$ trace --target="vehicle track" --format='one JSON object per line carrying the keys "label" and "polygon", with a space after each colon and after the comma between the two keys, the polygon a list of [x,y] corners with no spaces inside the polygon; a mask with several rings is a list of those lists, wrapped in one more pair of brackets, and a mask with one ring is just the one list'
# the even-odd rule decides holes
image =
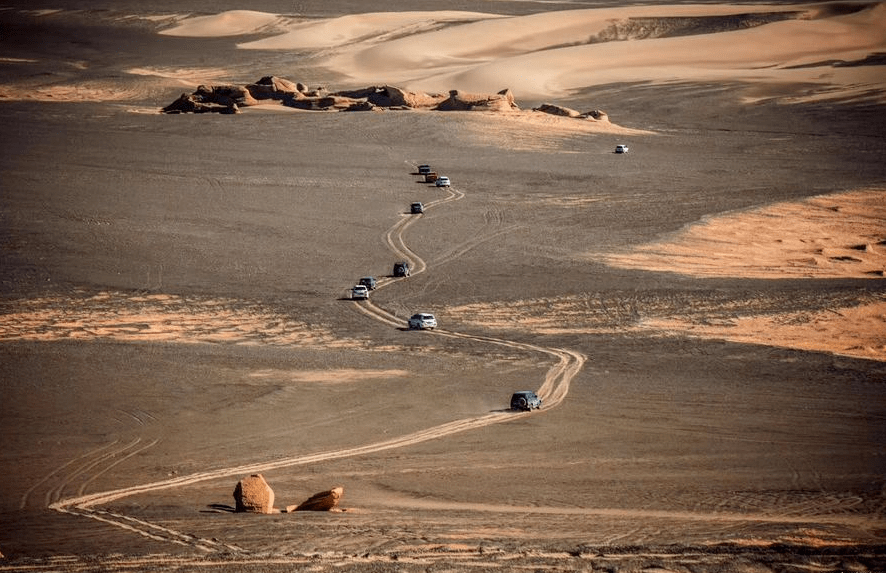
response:
{"label": "vehicle track", "polygon": [[[83,465],[58,488],[49,493],[46,501],[49,508],[63,513],[81,516],[103,522],[154,540],[188,546],[204,552],[224,551],[229,552],[244,552],[242,548],[213,539],[203,539],[143,520],[101,509],[97,507],[130,496],[191,485],[208,480],[266,472],[277,469],[375,453],[387,450],[406,447],[503,422],[525,415],[507,411],[496,411],[475,417],[456,420],[405,435],[361,446],[297,456],[261,463],[221,468],[108,491],[84,494],[85,487],[101,474],[90,477],[80,488],[76,497],[59,499],[63,486],[114,454],[129,450],[129,454],[102,470],[102,473],[155,443],[133,450],[138,441]],[[548,409],[555,407],[565,399],[572,379],[581,369],[586,358],[580,353],[566,349],[550,348],[497,338],[459,333],[445,330],[433,330],[432,335],[463,339],[548,355],[557,361],[548,372],[538,391]],[[419,220],[422,216],[405,215],[384,234],[384,241],[396,255],[409,261],[414,268],[413,275],[427,270],[427,264],[405,244],[404,232]],[[354,302],[354,308],[371,318],[388,325],[403,328],[407,322],[367,300]],[[428,209],[464,198],[464,192],[447,187],[448,197],[427,204]],[[379,281],[379,289],[407,277]],[[27,493],[21,503],[26,503]]]}

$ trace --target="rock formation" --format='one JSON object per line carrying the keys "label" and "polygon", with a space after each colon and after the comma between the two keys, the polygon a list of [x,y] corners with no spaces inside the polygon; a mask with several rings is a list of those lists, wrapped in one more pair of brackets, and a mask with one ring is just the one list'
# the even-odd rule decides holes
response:
{"label": "rock formation", "polygon": [[601,110],[594,110],[582,113],[570,108],[554,104],[546,103],[532,109],[534,111],[572,118],[583,119],[591,119],[597,121],[608,121],[608,115]]}
{"label": "rock formation", "polygon": [[233,493],[235,500],[237,512],[267,513],[273,513],[274,493],[261,474],[255,474],[241,480],[238,483]]}
{"label": "rock formation", "polygon": [[272,99],[277,100],[283,100],[287,98],[293,98],[304,97],[297,84],[288,80],[274,76],[265,76],[255,83],[245,86],[245,90],[256,100]]}
{"label": "rock formation", "polygon": [[192,95],[183,94],[180,98],[163,109],[163,113],[177,113],[236,112],[240,108],[275,101],[283,105],[308,110],[366,111],[378,108],[391,109],[430,109],[442,111],[469,111],[473,110],[494,111],[508,111],[518,109],[511,92],[507,89],[495,94],[470,94],[454,90],[447,95],[415,92],[388,85],[336,92],[329,92],[323,87],[309,89],[303,84],[274,76],[265,76],[256,82],[243,86],[231,85],[207,86],[201,85]]}
{"label": "rock formation", "polygon": [[[200,86],[192,95],[182,94],[179,99],[162,109],[163,113],[238,113],[241,107],[271,103],[311,111],[360,111],[421,109],[439,111],[475,111],[508,112],[520,110],[510,89],[505,89],[495,94],[474,94],[452,89],[448,94],[431,94],[411,91],[388,85],[332,92],[323,87],[309,88],[303,84],[274,76],[265,76],[256,82],[245,86],[228,85],[212,86]],[[532,110],[571,118],[609,122],[607,114],[599,109],[583,113],[569,108],[553,104],[544,104]]]}
{"label": "rock formation", "polygon": [[437,105],[435,109],[442,111],[510,111],[519,109],[515,102],[512,94],[508,88],[492,95],[484,94],[471,94],[455,90],[450,91],[449,98]]}
{"label": "rock formation", "polygon": [[569,117],[578,117],[581,115],[579,111],[558,105],[545,103],[533,109],[533,111],[537,111],[554,115]]}
{"label": "rock formation", "polygon": [[287,512],[298,511],[331,511],[335,510],[343,494],[343,487],[339,486],[326,491],[315,494],[305,501],[296,506],[287,506]]}
{"label": "rock formation", "polygon": [[239,106],[247,106],[254,105],[258,102],[244,86],[225,85],[217,86],[200,85],[192,95],[182,94],[179,99],[163,109],[164,113],[205,113],[209,112],[224,113],[235,113],[239,110]]}

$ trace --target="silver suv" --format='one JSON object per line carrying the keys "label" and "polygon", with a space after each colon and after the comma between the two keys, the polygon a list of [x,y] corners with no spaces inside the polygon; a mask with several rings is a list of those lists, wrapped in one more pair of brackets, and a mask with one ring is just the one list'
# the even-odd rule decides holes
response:
{"label": "silver suv", "polygon": [[415,313],[408,321],[408,325],[410,329],[433,329],[437,327],[437,322],[435,316],[429,313]]}

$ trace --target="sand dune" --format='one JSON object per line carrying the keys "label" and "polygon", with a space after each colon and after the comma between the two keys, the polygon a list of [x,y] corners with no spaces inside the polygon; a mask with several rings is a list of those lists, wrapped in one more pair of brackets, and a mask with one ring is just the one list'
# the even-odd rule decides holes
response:
{"label": "sand dune", "polygon": [[[618,82],[740,80],[755,82],[808,82],[857,89],[860,83],[882,90],[885,79],[878,66],[833,67],[834,61],[857,62],[886,48],[886,6],[879,4],[850,14],[830,13],[818,6],[648,6],[612,9],[580,9],[511,17],[452,11],[363,14],[288,24],[286,33],[238,45],[245,49],[304,50],[330,50],[323,64],[358,83],[391,83],[415,90],[442,91],[453,88],[487,93],[508,85],[518,97],[560,97],[583,87]],[[239,28],[232,26],[232,12],[184,21],[166,34],[203,36],[262,31],[273,16],[245,18]]]}
{"label": "sand dune", "polygon": [[[436,11],[434,12],[395,12],[348,15],[330,19],[298,22],[291,24],[285,33],[268,38],[237,45],[242,48],[252,49],[303,50],[324,49],[352,44],[362,45],[383,42],[394,38],[427,32],[452,23],[469,22],[481,19],[495,19],[501,17],[496,15],[454,11]],[[174,29],[178,35],[186,35],[180,26]],[[210,18],[224,18],[225,13]]]}
{"label": "sand dune", "polygon": [[612,266],[679,273],[699,277],[737,277],[775,279],[786,278],[880,278],[886,270],[886,190],[872,190],[815,197],[798,203],[781,203],[753,210],[717,216],[693,225],[662,241],[637,247],[630,253],[604,255],[603,259]]}
{"label": "sand dune", "polygon": [[159,33],[172,36],[201,37],[212,37],[233,36],[268,31],[270,27],[285,20],[283,17],[273,14],[248,10],[234,10],[215,15],[191,17]]}

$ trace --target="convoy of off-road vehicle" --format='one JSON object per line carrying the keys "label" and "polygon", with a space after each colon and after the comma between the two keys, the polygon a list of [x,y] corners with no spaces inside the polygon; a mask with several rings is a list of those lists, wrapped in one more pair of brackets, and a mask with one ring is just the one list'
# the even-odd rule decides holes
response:
{"label": "convoy of off-road vehicle", "polygon": [[[510,403],[510,410],[530,412],[534,409],[541,409],[541,400],[533,391],[521,391],[513,394]],[[412,315],[407,322],[408,330],[434,330],[437,326],[437,320],[433,314],[426,312],[419,312]],[[367,276],[359,279],[358,284],[352,287],[350,300],[368,300],[371,290],[377,289],[377,280],[372,276]],[[425,183],[433,183],[437,187],[451,187],[451,182],[449,177],[437,175],[428,164],[418,165],[418,174],[423,177]],[[392,278],[405,278],[410,276],[411,272],[409,261],[398,261],[393,265]],[[410,216],[424,214],[425,208],[422,202],[411,202],[409,212]],[[627,151],[626,146],[623,151]]]}

